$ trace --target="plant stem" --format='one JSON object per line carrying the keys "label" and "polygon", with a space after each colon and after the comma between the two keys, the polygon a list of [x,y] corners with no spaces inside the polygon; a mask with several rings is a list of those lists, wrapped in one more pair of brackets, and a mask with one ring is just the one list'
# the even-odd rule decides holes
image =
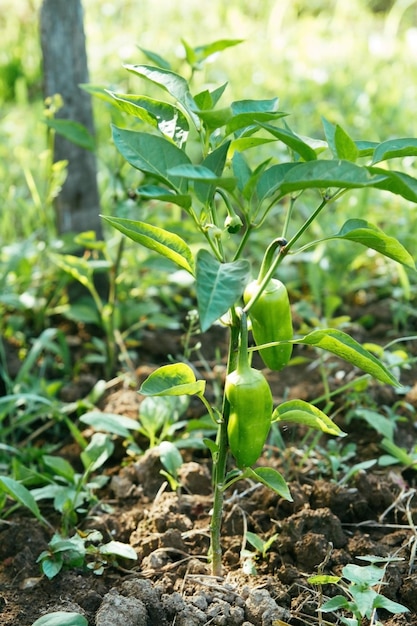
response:
{"label": "plant stem", "polygon": [[[228,443],[227,428],[230,406],[224,394],[223,400],[222,419],[218,429],[217,442],[218,448],[217,457],[214,462],[213,471],[213,482],[214,490],[212,516],[210,526],[211,540],[212,576],[222,576],[221,525],[222,521],[224,492],[224,485],[226,474],[226,468],[228,452]],[[227,374],[234,370],[236,366],[239,340],[239,327],[233,309],[232,314],[234,322],[231,328],[230,335]]]}

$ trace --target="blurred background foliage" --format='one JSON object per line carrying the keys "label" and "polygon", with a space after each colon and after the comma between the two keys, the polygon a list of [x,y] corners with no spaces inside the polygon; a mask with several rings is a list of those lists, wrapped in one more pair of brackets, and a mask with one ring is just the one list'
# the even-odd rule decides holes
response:
{"label": "blurred background foliage", "polygon": [[[191,78],[195,91],[204,85],[229,83],[226,99],[278,97],[293,131],[323,140],[321,117],[342,125],[353,138],[380,141],[399,136],[417,136],[415,105],[417,98],[417,2],[403,0],[266,0],[258,4],[248,0],[178,0],[130,0],[118,1],[88,0],[83,3],[91,84],[126,93],[160,94],[123,69],[123,64],[148,62],[141,49],[151,50],[168,59],[177,72],[185,71],[183,39],[192,47],[223,38],[244,40],[241,44],[215,57]],[[52,301],[54,310],[59,310],[55,287],[64,279],[44,257],[45,248],[65,250],[68,242],[57,241],[54,231],[53,199],[63,176],[51,166],[42,95],[42,65],[38,29],[40,0],[0,0],[0,198],[0,230],[2,282],[4,290],[32,296],[41,307]],[[344,293],[377,290],[383,296],[395,292],[407,311],[415,291],[415,280],[394,264],[338,244],[316,252],[313,259],[303,259],[286,272],[295,292],[308,291],[323,315],[327,312],[323,301],[336,290],[339,302]],[[137,218],[137,203],[129,196],[139,181],[137,172],[125,165],[111,143],[109,125],[119,113],[104,100],[94,99],[102,212]],[[345,196],[338,211],[328,211],[316,228],[333,232],[351,213],[369,220],[395,236],[413,252],[417,222],[415,206],[383,193],[367,192]],[[118,270],[126,291],[125,300],[142,289],[158,290],[165,304],[174,302],[153,275],[153,256],[127,243]],[[141,220],[151,212],[163,222],[180,219],[177,209],[151,205],[141,208]],[[108,232],[109,254],[117,255],[118,237]],[[415,159],[407,159],[399,166],[415,177]]]}

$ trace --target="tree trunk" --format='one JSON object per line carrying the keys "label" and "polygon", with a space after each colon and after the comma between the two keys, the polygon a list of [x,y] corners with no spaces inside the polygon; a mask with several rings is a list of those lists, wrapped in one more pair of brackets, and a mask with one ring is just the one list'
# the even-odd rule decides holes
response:
{"label": "tree trunk", "polygon": [[[94,123],[90,96],[80,88],[78,84],[89,82],[81,0],[43,0],[40,16],[41,43],[43,55],[44,77],[44,91],[46,97],[60,94],[65,102],[63,107],[58,113],[56,117],[76,121],[84,125],[90,133],[94,135]],[[94,230],[98,238],[102,238],[102,225],[99,217],[100,205],[97,182],[96,159],[94,153],[78,146],[56,133],[54,149],[54,161],[68,160],[68,175],[56,203],[58,233],[62,233]]]}

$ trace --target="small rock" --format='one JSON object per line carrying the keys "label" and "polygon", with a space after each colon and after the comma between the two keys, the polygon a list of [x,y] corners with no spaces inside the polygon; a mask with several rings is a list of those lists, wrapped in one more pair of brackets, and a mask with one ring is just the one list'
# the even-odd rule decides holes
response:
{"label": "small rock", "polygon": [[145,605],[140,599],[121,595],[115,590],[112,590],[106,594],[96,615],[96,626],[147,626],[148,622],[148,616]]}

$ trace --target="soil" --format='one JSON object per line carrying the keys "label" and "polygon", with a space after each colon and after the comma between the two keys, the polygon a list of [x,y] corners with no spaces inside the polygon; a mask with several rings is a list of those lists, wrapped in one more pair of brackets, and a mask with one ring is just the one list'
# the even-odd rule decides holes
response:
{"label": "soil", "polygon": [[[355,454],[332,476],[325,450],[330,437],[315,438],[298,427],[285,426],[281,432],[284,447],[277,438],[267,446],[259,464],[276,467],[288,480],[293,501],[289,503],[264,486],[246,481],[239,482],[226,495],[222,533],[223,553],[223,577],[212,577],[208,561],[210,512],[212,504],[209,454],[202,450],[182,449],[184,462],[179,475],[181,490],[172,492],[161,473],[157,450],[149,450],[137,458],[128,458],[121,443],[104,472],[110,477],[107,486],[97,493],[100,501],[79,525],[79,530],[99,529],[106,538],[130,544],[139,556],[136,562],[126,560],[105,568],[101,576],[83,568],[63,570],[51,580],[42,575],[37,560],[52,535],[20,507],[0,522],[0,621],[3,626],[31,626],[40,616],[57,611],[75,611],[85,616],[90,626],[203,626],[294,626],[342,624],[334,612],[320,615],[318,608],[328,598],[341,592],[335,585],[315,586],[307,580],[317,573],[338,575],[345,564],[367,565],[360,557],[391,557],[380,593],[407,608],[409,612],[393,615],[379,608],[378,619],[386,626],[417,625],[417,571],[415,561],[417,541],[416,471],[399,465],[363,467],[344,480],[353,465],[381,457],[381,435],[362,419],[347,420],[348,410],[363,401],[375,409],[392,406],[403,419],[396,422],[395,442],[409,450],[415,445],[416,425],[412,415],[417,406],[417,366],[401,371],[402,392],[374,382],[364,390],[335,395],[332,412],[336,412],[338,424],[348,433],[340,445],[355,444]],[[141,361],[135,369],[135,380],[126,375],[109,382],[98,409],[137,418],[141,398],[136,390],[141,381],[169,354],[181,353],[181,333],[156,333],[149,330],[141,345]],[[325,390],[313,352],[297,350],[298,363],[279,374],[268,373],[276,405],[283,397],[313,400],[321,396]],[[380,303],[372,313],[377,320],[369,333],[354,327],[358,340],[386,344],[391,327],[389,315]],[[326,363],[326,383],[332,390],[361,374],[334,358]],[[224,364],[216,363],[216,348],[224,349],[224,331],[215,327],[205,345],[211,347],[203,355],[217,375],[224,376]],[[255,552],[251,545],[242,543],[245,529],[272,541],[265,555],[252,560],[242,557],[242,548]],[[90,372],[65,387],[62,393],[65,400],[83,397],[96,380]],[[76,466],[80,452],[69,440],[59,453]],[[188,417],[198,417],[202,412],[198,404],[191,403]],[[200,353],[195,353],[194,367],[204,372]],[[49,520],[55,519],[51,509],[42,510]],[[413,351],[412,341],[406,348]]]}

